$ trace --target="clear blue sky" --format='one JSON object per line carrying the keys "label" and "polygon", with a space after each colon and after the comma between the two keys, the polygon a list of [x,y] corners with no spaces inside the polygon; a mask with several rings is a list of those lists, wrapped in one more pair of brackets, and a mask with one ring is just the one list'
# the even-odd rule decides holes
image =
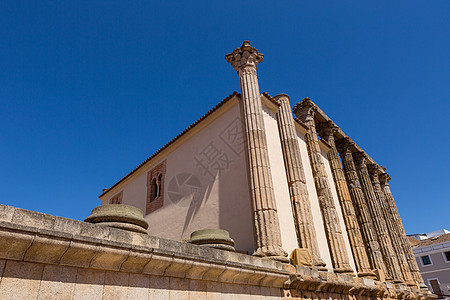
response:
{"label": "clear blue sky", "polygon": [[98,197],[102,188],[109,187],[233,91],[239,91],[238,76],[223,57],[247,39],[266,57],[258,67],[260,89],[272,95],[288,93],[293,105],[307,96],[320,106],[335,122],[391,175],[391,188],[408,233],[427,232],[443,228],[450,229],[450,157],[449,152],[450,78],[450,1],[174,1],[4,1],[0,1],[0,203],[81,220],[90,214],[91,209],[100,204]]}

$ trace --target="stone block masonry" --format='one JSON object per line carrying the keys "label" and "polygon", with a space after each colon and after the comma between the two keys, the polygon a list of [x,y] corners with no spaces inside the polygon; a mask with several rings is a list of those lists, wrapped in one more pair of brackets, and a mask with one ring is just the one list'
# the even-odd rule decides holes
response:
{"label": "stone block masonry", "polygon": [[7,206],[0,205],[0,299],[180,299],[344,299],[395,299],[424,299],[432,297],[428,293],[402,285],[396,285],[340,274],[319,271],[315,269],[291,265],[273,260],[158,238],[144,234],[49,215]]}

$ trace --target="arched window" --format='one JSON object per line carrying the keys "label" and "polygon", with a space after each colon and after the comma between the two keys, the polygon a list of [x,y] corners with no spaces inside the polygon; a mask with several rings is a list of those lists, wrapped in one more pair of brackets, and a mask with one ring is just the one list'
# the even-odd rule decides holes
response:
{"label": "arched window", "polygon": [[162,180],[163,175],[161,173],[158,177],[158,184],[157,197],[161,196],[162,192],[162,182],[163,178]]}
{"label": "arched window", "polygon": [[150,201],[152,201],[158,197],[158,185],[156,179],[157,178],[153,178],[151,184],[151,196]]}
{"label": "arched window", "polygon": [[164,180],[166,169],[166,162],[164,161],[158,165],[147,173],[147,194],[146,215],[154,211],[163,206],[164,198]]}

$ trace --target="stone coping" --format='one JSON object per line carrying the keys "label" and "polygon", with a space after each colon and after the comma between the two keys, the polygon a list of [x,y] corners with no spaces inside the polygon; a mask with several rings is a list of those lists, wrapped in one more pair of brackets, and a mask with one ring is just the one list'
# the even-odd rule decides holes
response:
{"label": "stone coping", "polygon": [[433,295],[426,291],[399,285],[346,275],[320,271],[310,268],[281,263],[276,261],[238,253],[169,240],[152,236],[45,214],[0,204],[0,259],[12,260],[124,272],[232,283],[280,288],[293,291],[300,290],[343,294],[366,295],[372,297],[404,299],[435,299]]}
{"label": "stone coping", "polygon": [[289,272],[282,263],[268,259],[264,259],[243,254],[189,244],[104,226],[45,214],[4,205],[0,205],[0,258],[15,260],[116,271],[215,281],[274,287],[281,287],[289,278]]}

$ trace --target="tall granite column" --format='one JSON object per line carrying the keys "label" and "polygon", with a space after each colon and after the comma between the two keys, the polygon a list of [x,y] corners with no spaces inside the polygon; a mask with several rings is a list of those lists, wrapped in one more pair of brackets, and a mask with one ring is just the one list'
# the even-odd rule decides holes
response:
{"label": "tall granite column", "polygon": [[290,105],[289,100],[289,95],[281,94],[274,97],[280,103],[280,108],[277,114],[277,120],[280,138],[289,190],[298,244],[300,248],[308,249],[311,255],[312,265],[316,267],[325,267],[325,263],[320,257],[311,208],[302,161],[298,140]]}
{"label": "tall granite column", "polygon": [[319,134],[331,147],[327,154],[335,184],[338,196],[352,251],[359,278],[360,277],[370,277],[374,278],[375,276],[371,268],[356,215],[346,181],[344,171],[341,164],[335,143],[334,134],[337,129],[337,127],[330,121],[318,124],[318,128]]}
{"label": "tall granite column", "polygon": [[371,179],[373,186],[376,198],[380,205],[382,213],[386,222],[388,233],[391,240],[393,249],[399,265],[401,273],[405,283],[410,286],[416,285],[414,281],[401,245],[401,242],[399,237],[397,227],[394,218],[387,202],[383,191],[380,184],[379,177],[378,173],[380,168],[377,164],[370,164],[368,167],[369,175]]}
{"label": "tall granite column", "polygon": [[294,108],[295,115],[304,122],[308,129],[305,137],[316,190],[323,219],[324,226],[334,271],[337,273],[353,273],[349,263],[349,258],[346,250],[342,233],[336,209],[334,203],[325,168],[322,158],[315,126],[314,115],[316,108],[309,98],[305,98],[302,102],[298,103]]}
{"label": "tall granite column", "polygon": [[418,265],[407,237],[396,205],[390,189],[389,183],[390,177],[389,175],[383,172],[379,177],[381,187],[383,191],[386,200],[387,206],[392,216],[393,224],[395,224],[395,232],[398,236],[402,250],[407,262],[411,273],[413,277],[415,282],[421,287],[426,287],[423,281],[423,279],[419,271]]}
{"label": "tall granite column", "polygon": [[374,225],[370,216],[370,212],[365,200],[354,162],[352,154],[353,142],[348,138],[337,140],[337,148],[340,153],[350,194],[356,213],[357,217],[364,240],[369,260],[373,269],[379,272],[383,272],[387,277],[388,275],[387,271],[377,238]]}
{"label": "tall granite column", "polygon": [[396,257],[388,231],[380,203],[378,202],[372,185],[366,164],[366,155],[362,152],[357,152],[353,154],[357,171],[369,209],[371,218],[374,225],[380,246],[380,249],[384,258],[388,272],[391,276],[393,281],[398,283],[403,282],[403,278],[400,272],[400,268],[397,257]]}
{"label": "tall granite column", "polygon": [[241,100],[242,114],[247,155],[247,159],[249,174],[249,185],[253,211],[253,215],[256,239],[256,249],[253,255],[268,257],[277,260],[288,262],[287,254],[282,247],[281,236],[272,178],[268,156],[268,150],[265,130],[263,121],[261,101],[256,72],[256,65],[263,60],[264,55],[259,53],[257,49],[253,48],[248,41],[244,41],[241,47],[236,49],[231,53],[225,56],[227,62],[230,62],[239,75],[241,90]]}

